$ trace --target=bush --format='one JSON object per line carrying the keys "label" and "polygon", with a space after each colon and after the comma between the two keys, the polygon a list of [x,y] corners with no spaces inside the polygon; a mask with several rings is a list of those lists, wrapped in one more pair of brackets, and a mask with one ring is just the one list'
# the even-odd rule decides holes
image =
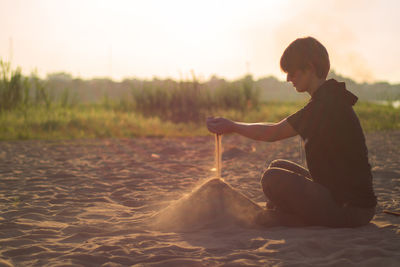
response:
{"label": "bush", "polygon": [[260,91],[255,86],[251,76],[246,76],[245,78],[231,83],[223,81],[214,88],[206,84],[202,84],[195,80],[188,82],[161,81],[155,80],[142,82],[139,86],[133,87],[134,110],[148,116],[158,116],[163,119],[175,122],[198,122],[204,120],[207,115],[221,109],[232,109],[244,112],[252,108],[257,108],[259,104],[259,99]]}

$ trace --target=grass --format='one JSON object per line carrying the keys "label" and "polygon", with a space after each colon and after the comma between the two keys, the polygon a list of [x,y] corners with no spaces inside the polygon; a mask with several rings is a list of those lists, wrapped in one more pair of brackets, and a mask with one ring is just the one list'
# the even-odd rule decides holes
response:
{"label": "grass", "polygon": [[355,105],[355,110],[359,118],[364,131],[371,132],[390,130],[396,130],[400,129],[400,123],[399,108],[396,108],[391,105],[386,105],[376,104],[368,102],[361,102]]}
{"label": "grass", "polygon": [[23,111],[14,111],[0,114],[0,140],[37,139],[68,139],[87,138],[126,137],[149,136],[184,136],[191,135],[191,130],[195,128],[191,124],[164,122],[159,117],[143,117],[143,115],[131,112],[109,110],[105,108],[92,105],[72,108],[64,108],[60,107],[49,110],[43,107],[33,108]]}
{"label": "grass", "polygon": [[[55,140],[66,139],[107,138],[125,138],[149,136],[164,137],[203,136],[209,134],[204,121],[180,123],[176,123],[164,120],[156,116],[145,116],[138,112],[114,109],[97,104],[66,107],[59,105],[48,108],[44,105],[31,107],[26,109],[16,109],[0,113],[0,140],[49,139]],[[222,116],[236,121],[255,122],[267,121],[276,122],[295,112],[303,106],[304,102],[270,102],[261,104],[257,109],[251,109],[246,112],[230,109],[210,112],[204,116]],[[398,114],[399,110],[390,106],[361,102],[356,105],[355,109],[366,132],[400,129],[400,120]]]}

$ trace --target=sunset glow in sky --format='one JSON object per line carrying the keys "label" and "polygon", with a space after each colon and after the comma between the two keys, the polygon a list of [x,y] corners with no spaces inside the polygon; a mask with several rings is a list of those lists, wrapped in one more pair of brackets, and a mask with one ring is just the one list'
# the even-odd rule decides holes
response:
{"label": "sunset glow in sky", "polygon": [[200,79],[207,80],[212,74],[229,79],[239,78],[249,72],[256,78],[272,75],[285,80],[285,75],[279,70],[279,60],[283,51],[290,42],[299,37],[312,36],[320,40],[330,52],[331,66],[336,72],[360,81],[388,81],[394,83],[400,83],[400,50],[398,46],[400,35],[397,14],[400,10],[400,2],[395,0],[369,1],[354,1],[336,0],[320,1],[314,0],[228,1],[208,0],[196,1],[188,0],[148,1],[96,0],[0,0],[0,57],[4,60],[11,60],[14,67],[21,66],[24,73],[28,74],[36,69],[43,78],[48,73],[63,71],[82,78],[109,77],[118,80],[124,78],[186,78],[190,77],[191,69]]}

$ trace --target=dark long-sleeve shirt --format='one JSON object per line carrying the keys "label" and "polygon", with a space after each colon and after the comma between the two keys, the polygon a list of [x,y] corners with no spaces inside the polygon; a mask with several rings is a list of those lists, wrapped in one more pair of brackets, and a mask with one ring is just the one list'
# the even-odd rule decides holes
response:
{"label": "dark long-sleeve shirt", "polygon": [[342,205],[346,204],[366,208],[375,206],[377,202],[373,189],[371,167],[368,161],[368,153],[362,128],[352,106],[356,103],[357,97],[346,89],[344,83],[331,79],[324,82],[315,92],[306,106],[286,119],[304,140],[307,164],[313,180],[328,188],[337,202]]}

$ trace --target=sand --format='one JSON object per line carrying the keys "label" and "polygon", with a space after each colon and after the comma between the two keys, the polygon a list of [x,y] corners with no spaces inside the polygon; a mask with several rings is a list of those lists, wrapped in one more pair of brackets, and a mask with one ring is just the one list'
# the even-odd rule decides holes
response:
{"label": "sand", "polygon": [[[214,136],[189,138],[151,138],[63,141],[34,141],[0,142],[0,266],[248,266],[398,266],[400,259],[400,217],[382,213],[384,209],[400,211],[400,131],[367,134],[367,141],[374,178],[374,184],[379,203],[376,216],[369,225],[358,228],[333,229],[322,227],[289,228],[277,227],[268,229],[250,228],[235,222],[232,217],[220,213],[218,208],[204,215],[195,214],[204,204],[199,204],[182,214],[197,216],[196,227],[190,227],[191,220],[187,221],[182,229],[154,229],[149,219],[179,198],[192,196],[192,190],[214,175]],[[300,163],[299,139],[294,138],[274,143],[257,142],[235,135],[223,136],[222,179],[245,196],[261,206],[266,205],[259,181],[264,164],[278,158],[283,158]],[[208,200],[204,200],[209,206],[217,207]]]}

